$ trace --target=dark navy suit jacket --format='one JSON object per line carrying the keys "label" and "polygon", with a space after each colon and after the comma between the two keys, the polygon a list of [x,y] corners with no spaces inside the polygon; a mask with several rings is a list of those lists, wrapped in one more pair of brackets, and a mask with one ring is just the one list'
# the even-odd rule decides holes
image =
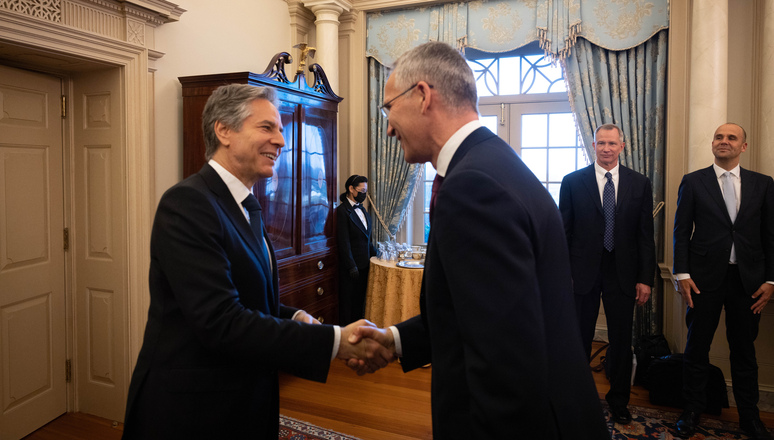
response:
{"label": "dark navy suit jacket", "polygon": [[609,439],[598,396],[581,342],[575,315],[568,254],[560,216],[552,197],[507,144],[485,128],[479,128],[465,139],[454,156],[436,198],[424,272],[422,314],[398,325],[403,349],[402,367],[407,371],[432,361],[432,405],[434,438],[445,439],[476,439],[513,438],[516,426],[520,437],[534,439]]}
{"label": "dark navy suit jacket", "polygon": [[[636,296],[635,284],[640,283],[653,287],[656,267],[653,216],[652,186],[648,178],[624,166],[619,166],[618,193],[616,203],[614,236],[616,265],[619,285],[625,295]],[[601,266],[605,223],[601,200],[595,172],[595,165],[591,165],[569,174],[562,181],[559,204],[569,249],[575,294],[588,294],[597,279]]]}
{"label": "dark navy suit jacket", "polygon": [[680,186],[674,228],[674,273],[689,273],[700,291],[716,289],[726,275],[732,242],[735,246],[739,272],[745,291],[752,295],[765,281],[774,281],[774,181],[768,176],[740,168],[741,188],[741,201],[735,222],[731,222],[713,166],[684,175]]}
{"label": "dark navy suit jacket", "polygon": [[174,186],[164,194],[158,206],[151,237],[150,308],[143,343],[129,389],[124,439],[184,438],[189,439],[210,439],[277,438],[279,416],[278,369],[309,379],[325,381],[330,364],[334,335],[332,326],[308,325],[289,320],[296,310],[280,305],[278,293],[277,264],[269,242],[272,272],[266,272],[265,258],[239,204],[234,199],[225,183],[211,166],[205,165],[200,171]]}

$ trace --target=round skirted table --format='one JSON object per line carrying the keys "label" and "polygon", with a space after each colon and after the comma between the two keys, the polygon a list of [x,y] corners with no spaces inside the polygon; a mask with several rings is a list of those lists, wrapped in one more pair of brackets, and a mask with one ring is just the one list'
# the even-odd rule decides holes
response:
{"label": "round skirted table", "polygon": [[423,271],[421,268],[404,268],[396,266],[395,262],[385,261],[380,260],[373,256],[370,260],[370,267],[366,298],[365,318],[382,328],[396,324],[419,314],[420,312],[419,298],[421,287]]}

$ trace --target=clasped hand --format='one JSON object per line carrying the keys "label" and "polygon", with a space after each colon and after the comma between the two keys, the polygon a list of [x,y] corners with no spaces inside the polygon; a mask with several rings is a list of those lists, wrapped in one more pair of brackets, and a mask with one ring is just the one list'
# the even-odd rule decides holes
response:
{"label": "clasped hand", "polygon": [[393,336],[391,330],[378,328],[368,320],[362,319],[341,328],[341,339],[337,358],[346,361],[347,365],[359,375],[367,373],[373,373],[396,359]]}

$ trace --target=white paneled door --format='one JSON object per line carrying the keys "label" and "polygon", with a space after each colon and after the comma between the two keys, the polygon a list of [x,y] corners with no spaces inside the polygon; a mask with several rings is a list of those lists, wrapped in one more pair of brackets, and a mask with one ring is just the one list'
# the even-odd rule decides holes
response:
{"label": "white paneled door", "polygon": [[60,79],[43,74],[0,66],[0,438],[11,440],[20,438],[67,411],[67,394],[65,376],[66,357],[64,224],[63,199],[63,141],[61,109],[62,84]]}

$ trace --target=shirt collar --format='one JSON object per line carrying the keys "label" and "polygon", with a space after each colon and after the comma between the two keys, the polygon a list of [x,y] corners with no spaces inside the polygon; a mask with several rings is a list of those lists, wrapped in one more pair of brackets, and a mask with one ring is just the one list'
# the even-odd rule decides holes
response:
{"label": "shirt collar", "polygon": [[439,154],[436,164],[436,173],[442,177],[445,177],[449,165],[454,155],[463,141],[474,131],[482,126],[480,120],[477,119],[467,123],[460,128],[446,141]]}
{"label": "shirt collar", "polygon": [[242,201],[250,194],[252,193],[250,189],[246,187],[243,183],[220,164],[211,158],[208,163],[218,174],[224,182],[237,203],[241,205]]}
{"label": "shirt collar", "polygon": [[[713,162],[713,167],[717,178],[719,179],[727,170],[726,170],[714,163]],[[738,163],[732,170],[728,170],[728,173],[729,172],[736,177],[740,177],[740,166]]]}
{"label": "shirt collar", "polygon": [[619,173],[619,169],[620,163],[617,163],[611,170],[607,170],[602,167],[595,161],[594,163],[595,169],[596,174],[598,179],[605,178],[605,174],[609,172],[611,173],[613,180],[617,180],[618,175]]}

